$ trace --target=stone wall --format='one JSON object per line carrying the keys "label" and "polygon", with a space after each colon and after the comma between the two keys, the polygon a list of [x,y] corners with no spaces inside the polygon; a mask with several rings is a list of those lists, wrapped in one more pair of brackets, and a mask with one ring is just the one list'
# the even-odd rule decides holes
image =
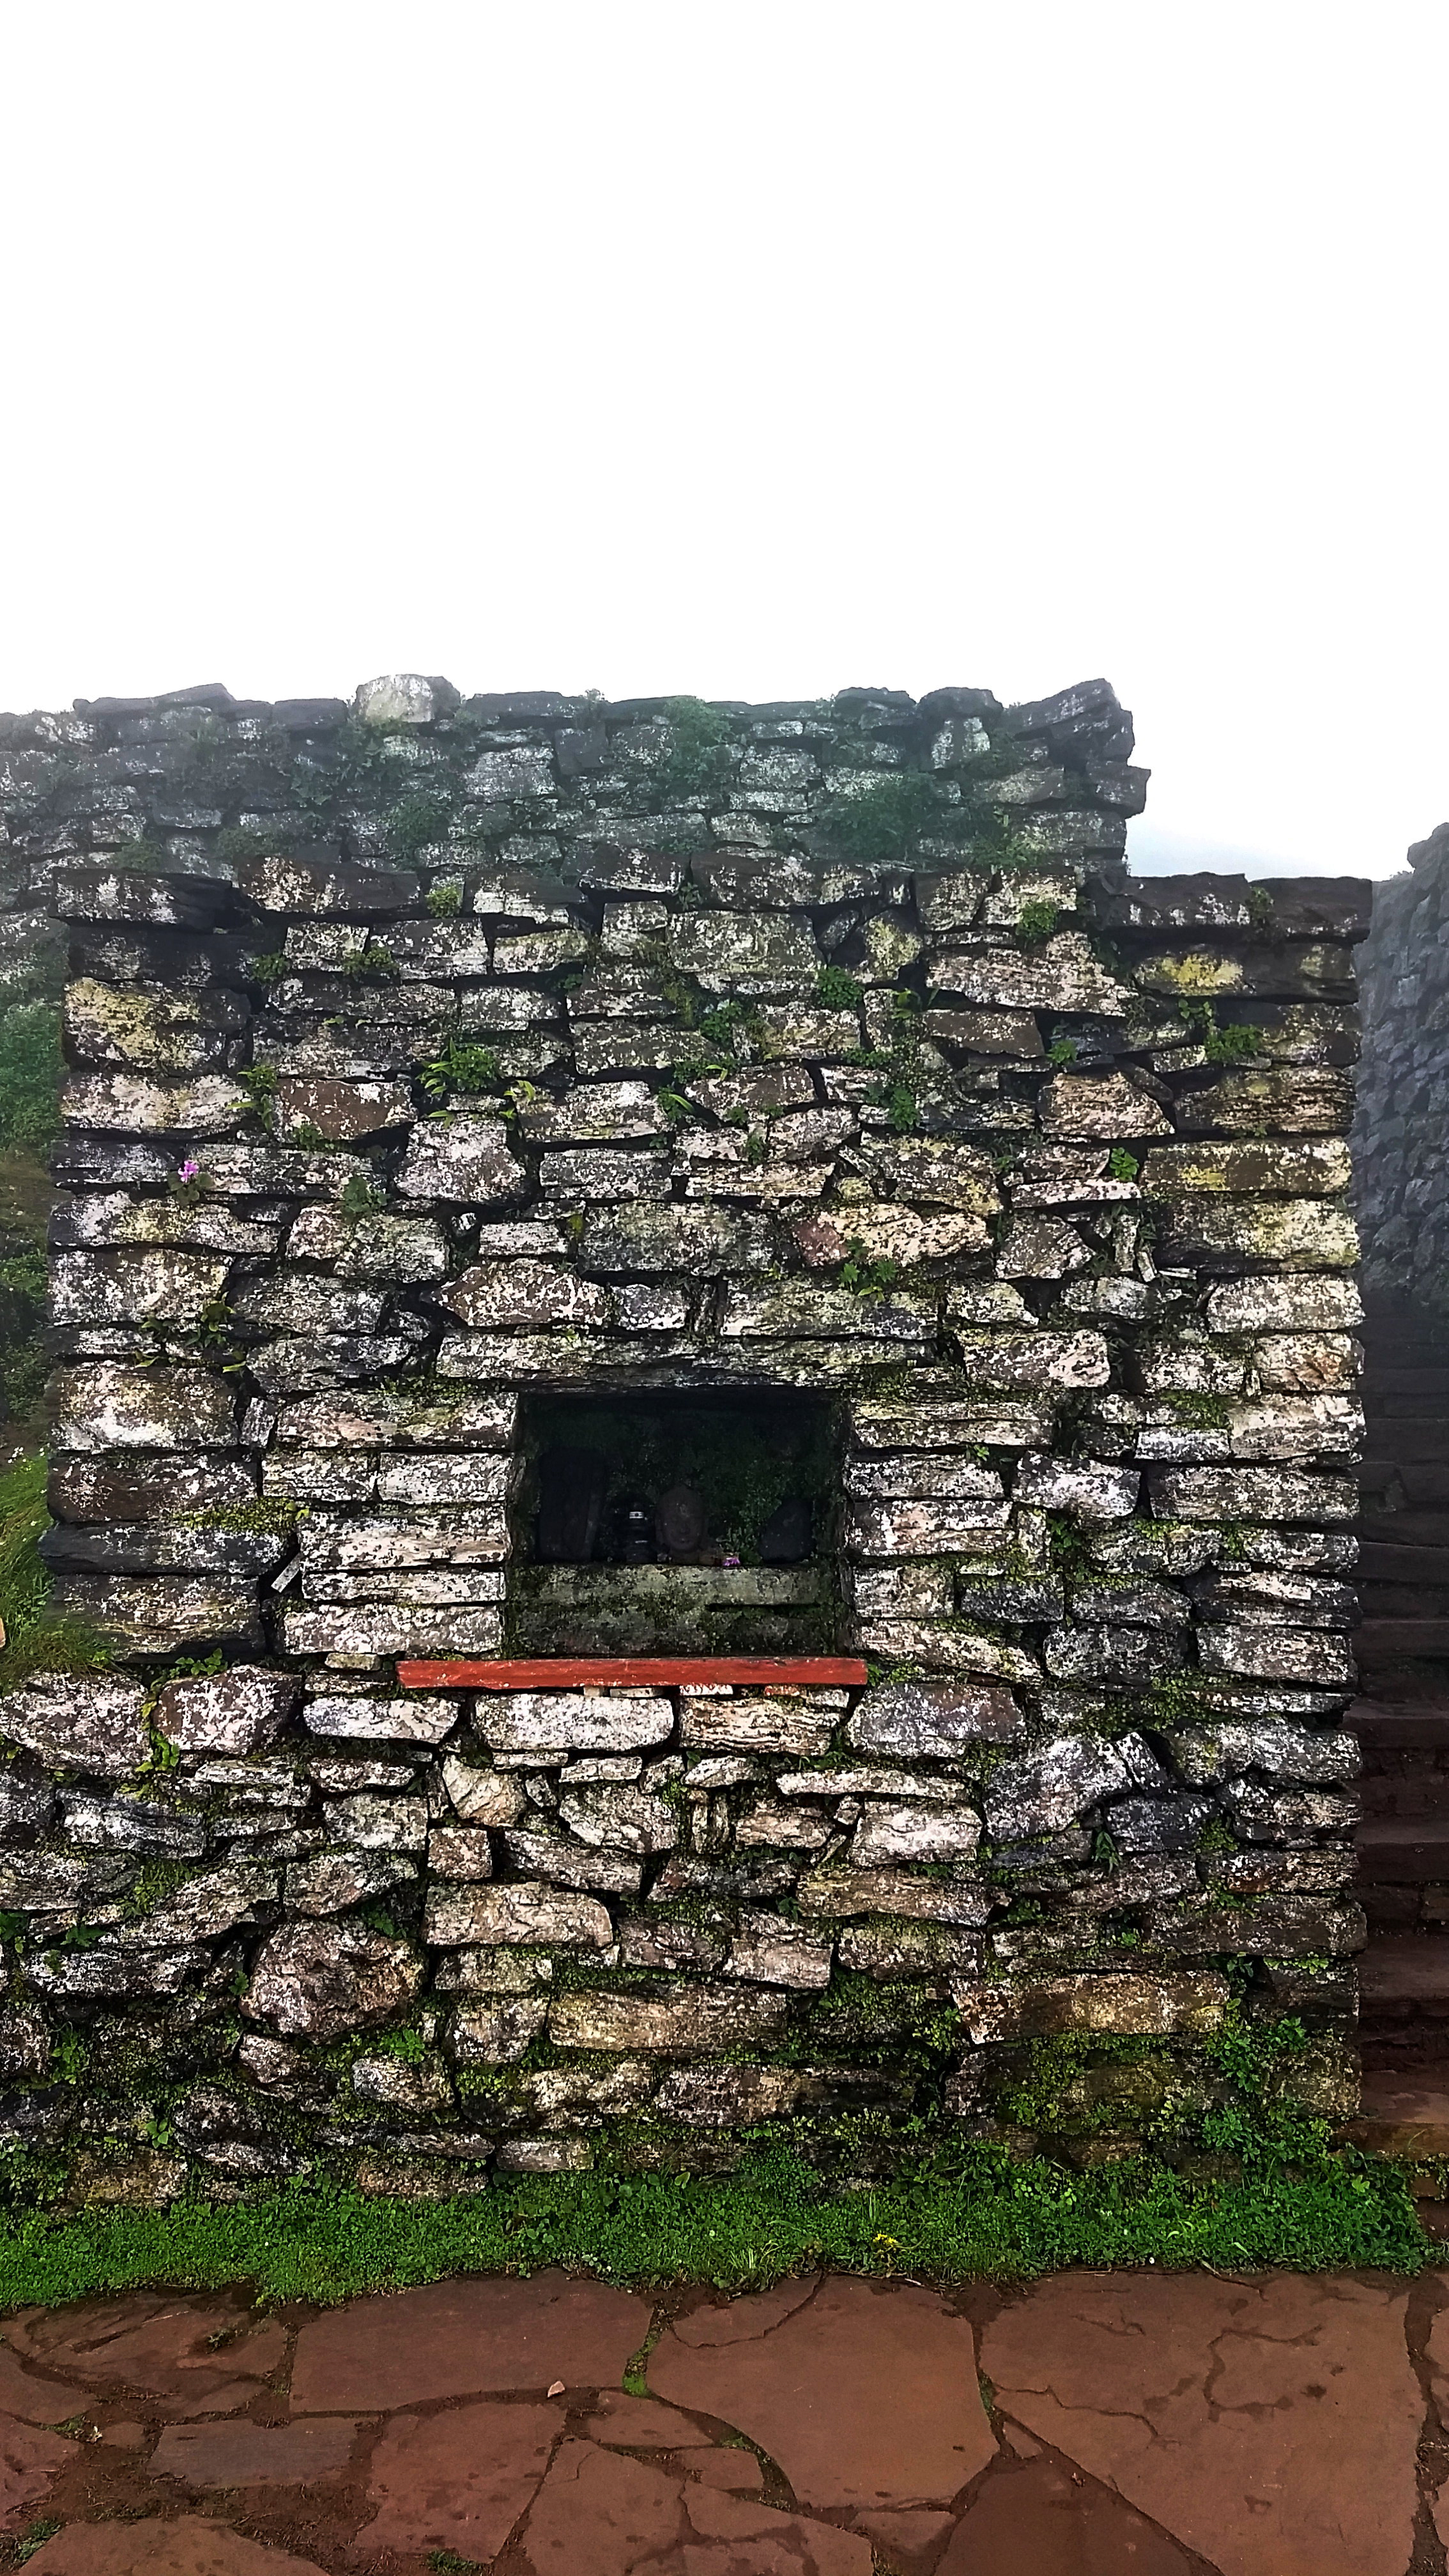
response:
{"label": "stone wall", "polygon": [[1375,1289],[1408,1297],[1443,1318],[1449,1315],[1449,1195],[1443,1182],[1449,1137],[1449,823],[1408,851],[1409,872],[1374,887],[1372,925],[1360,957],[1364,1042],[1353,1134],[1356,1191],[1366,1281]]}
{"label": "stone wall", "polygon": [[[1227,2084],[1212,2044],[1231,2016],[1302,2017],[1299,2086],[1330,2112],[1355,2096],[1350,1688],[1358,1312],[1346,1147],[1363,890],[1340,881],[1126,880],[1130,723],[1103,682],[1010,711],[982,691],[850,692],[827,707],[474,700],[411,678],[362,691],[358,710],[115,705],[35,720],[11,840],[51,882],[69,942],[67,1127],[56,1170],[51,1564],[61,1663],[103,1635],[109,1670],[33,1673],[0,1701],[0,1888],[13,1974],[1,2030],[8,2134],[81,2197],[236,2192],[319,2166],[378,2189],[471,2189],[493,2170],[733,2162],[760,2133],[792,2135],[828,2170],[859,2176],[962,2130],[1101,2155],[1171,2103],[1188,2120]],[[838,1507],[816,1523],[823,1644],[869,1660],[866,1686],[404,1690],[397,1658],[505,1654],[524,1581],[529,1406],[565,1392],[818,1397],[840,1448]],[[715,1619],[772,1580],[727,1546],[698,1562],[589,1575]]]}

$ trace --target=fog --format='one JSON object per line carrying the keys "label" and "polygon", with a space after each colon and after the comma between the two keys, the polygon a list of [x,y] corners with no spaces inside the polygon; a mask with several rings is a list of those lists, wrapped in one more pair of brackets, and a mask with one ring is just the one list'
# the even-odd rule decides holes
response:
{"label": "fog", "polygon": [[1137,863],[1390,871],[1449,809],[1445,743],[1444,192],[1439,172],[1448,21],[1425,6],[1059,6],[739,4],[726,14],[621,0],[611,9],[256,1],[245,13],[83,5],[12,17],[7,41],[5,567],[0,704],[20,708],[222,677],[239,695],[344,692],[379,669],[444,671],[463,689],[545,686],[759,698],[966,681],[1021,699],[1106,671],[1134,713],[1153,783]]}

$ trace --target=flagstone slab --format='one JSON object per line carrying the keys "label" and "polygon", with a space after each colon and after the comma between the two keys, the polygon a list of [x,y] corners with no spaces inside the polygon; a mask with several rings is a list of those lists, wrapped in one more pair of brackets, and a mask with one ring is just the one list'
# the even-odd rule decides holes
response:
{"label": "flagstone slab", "polygon": [[629,2357],[644,2341],[652,2316],[648,2302],[616,2289],[549,2271],[522,2280],[469,2278],[435,2283],[386,2300],[366,2299],[331,2312],[302,2327],[291,2382],[292,2406],[300,2412],[383,2411],[443,2398],[502,2391],[544,2390],[559,2379],[573,2388],[618,2385]]}
{"label": "flagstone slab", "polygon": [[75,2459],[74,2445],[53,2432],[9,2417],[0,2417],[0,2531],[12,2532],[30,2518],[30,2508],[47,2492],[57,2474]]}
{"label": "flagstone slab", "polygon": [[584,2438],[599,2444],[614,2447],[669,2450],[700,2444],[704,2437],[699,2426],[686,2414],[648,2398],[642,2398],[617,2390],[601,2391],[594,2413],[583,2426]]}
{"label": "flagstone slab", "polygon": [[662,2557],[683,2536],[682,2485],[661,2470],[620,2453],[569,2439],[560,2447],[538,2494],[518,2546],[520,2563],[530,2576],[628,2576],[641,2561]]}
{"label": "flagstone slab", "polygon": [[93,2394],[74,2384],[55,2379],[39,2371],[27,2372],[9,2347],[0,2345],[0,2413],[33,2424],[53,2425],[67,2421],[91,2408]]}
{"label": "flagstone slab", "polygon": [[323,2576],[314,2561],[251,2541],[222,2524],[196,2515],[170,2520],[150,2516],[135,2522],[70,2523],[29,2558],[28,2569],[39,2576]]}
{"label": "flagstone slab", "polygon": [[1088,2480],[1077,2484],[1060,2465],[1040,2457],[1016,2472],[988,2476],[958,2523],[935,2576],[1010,2576],[1010,2571],[1029,2570],[1031,2576],[1192,2576],[1186,2553],[1120,2499]]}
{"label": "flagstone slab", "polygon": [[1239,2282],[1196,2274],[1068,2275],[1041,2281],[984,2329],[981,2363],[1002,2408],[1229,2576],[1403,2576],[1411,2555],[1416,2504],[1415,2455],[1425,2406],[1404,2344],[1407,2289],[1383,2280],[1279,2274]]}
{"label": "flagstone slab", "polygon": [[676,2341],[692,2348],[725,2346],[744,2341],[754,2341],[799,2309],[819,2291],[822,2275],[814,2274],[801,2278],[784,2280],[765,2291],[719,2304],[702,2305],[674,2319],[671,2330]]}
{"label": "flagstone slab", "polygon": [[318,2420],[296,2419],[284,2425],[259,2425],[245,2420],[197,2424],[175,2424],[165,2427],[151,2459],[152,2472],[172,2476],[192,2486],[225,2488],[265,2484],[300,2484],[338,2476],[347,2466],[357,2428],[353,2419],[328,2418]]}
{"label": "flagstone slab", "polygon": [[223,2301],[171,2297],[158,2293],[135,2293],[117,2300],[83,2302],[53,2311],[30,2311],[7,2322],[6,2337],[19,2357],[61,2369],[104,2387],[133,2387],[197,2413],[226,2411],[248,2403],[285,2358],[288,2337],[276,2319],[257,2319]]}
{"label": "flagstone slab", "polygon": [[763,2474],[758,2460],[752,2452],[734,2445],[716,2448],[681,2450],[676,2454],[676,2465],[687,2475],[706,2487],[735,2493],[754,2494],[763,2490]]}
{"label": "flagstone slab", "polygon": [[648,2382],[661,2396],[728,2422],[778,2463],[801,2502],[823,2507],[946,2504],[995,2457],[995,2441],[982,2406],[971,2327],[932,2292],[902,2283],[879,2288],[851,2278],[829,2278],[781,2320],[777,2293],[734,2302],[727,2313],[734,2341],[711,2345],[666,2333],[649,2358]]}
{"label": "flagstone slab", "polygon": [[[956,2528],[950,2515],[925,2509],[897,2509],[856,2515],[857,2529],[871,2541],[892,2571],[900,2570],[903,2576],[920,2576],[935,2570],[941,2543]],[[973,2576],[1006,2576],[1006,2572],[1016,2566],[1031,2570],[1031,2576],[1054,2576],[1054,2570],[1039,2568],[1029,2555],[1016,2559],[1005,2559],[999,2572],[984,2560],[973,2571]],[[1080,2576],[1095,2576],[1095,2571],[1080,2571]],[[1134,2565],[1130,2576],[1139,2576]]]}
{"label": "flagstone slab", "polygon": [[496,2397],[427,2417],[399,2415],[387,2425],[373,2455],[368,2492],[378,2511],[358,2532],[358,2554],[453,2552],[458,2559],[481,2563],[494,2557],[535,2495],[565,2421],[561,2403],[517,2404]]}
{"label": "flagstone slab", "polygon": [[692,2485],[686,2492],[686,2506],[693,2531],[714,2547],[707,2555],[686,2545],[682,2555],[688,2576],[872,2576],[873,2552],[869,2539],[833,2525],[777,2511],[755,2501]]}

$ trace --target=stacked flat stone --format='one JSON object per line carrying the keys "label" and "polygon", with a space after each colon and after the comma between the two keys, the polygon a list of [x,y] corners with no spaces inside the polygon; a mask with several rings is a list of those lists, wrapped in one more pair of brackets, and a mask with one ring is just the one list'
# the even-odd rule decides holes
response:
{"label": "stacked flat stone", "polygon": [[[91,747],[173,867],[140,873],[94,845],[53,879],[70,942],[66,1132],[56,1167],[51,1561],[60,1608],[113,1640],[110,1674],[35,1680],[0,1702],[0,1906],[18,1921],[12,2001],[0,2026],[12,2139],[75,2151],[75,2194],[236,2193],[319,2165],[377,2189],[467,2189],[491,2170],[735,2162],[762,2121],[847,2177],[884,2168],[959,2130],[1022,2141],[1028,2119],[1076,2156],[1114,2152],[1168,2101],[1199,2110],[1227,2083],[1203,2049],[1230,2010],[1303,2019],[1298,2086],[1332,2114],[1355,2100],[1350,1693],[1358,1303],[1346,1149],[1363,887],[1125,878],[1131,726],[1103,682],[1012,711],[980,691],[852,692],[831,707],[731,708],[707,785],[662,801],[678,717],[553,699],[471,701],[411,679],[363,695],[361,717],[212,707],[204,810],[167,709],[81,711]],[[395,1659],[501,1653],[528,1394],[705,1389],[828,1396],[842,1424],[841,1645],[871,1659],[868,1686],[401,1691]],[[884,866],[831,855],[841,801],[908,771],[989,820]],[[445,840],[388,865],[386,811],[400,772],[460,786]],[[285,782],[335,834],[308,849],[263,774],[290,726]],[[1077,2040],[1072,2083],[1045,2109],[1039,2041]],[[489,1091],[448,1089],[461,1047],[492,1052]],[[279,847],[214,857],[227,819],[267,833]]]}
{"label": "stacked flat stone", "polygon": [[1375,887],[1372,926],[1359,962],[1365,1026],[1353,1135],[1356,1193],[1363,1239],[1365,1279],[1375,1288],[1405,1297],[1443,1318],[1449,1263],[1449,1196],[1444,1189],[1444,1139],[1449,1126],[1449,823],[1408,850],[1409,871]]}

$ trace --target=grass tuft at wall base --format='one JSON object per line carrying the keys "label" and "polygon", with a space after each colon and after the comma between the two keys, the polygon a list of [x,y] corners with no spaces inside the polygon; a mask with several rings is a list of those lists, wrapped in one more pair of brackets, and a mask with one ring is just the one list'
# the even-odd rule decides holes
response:
{"label": "grass tuft at wall base", "polygon": [[260,2303],[302,2299],[322,2304],[459,2273],[531,2272],[556,2263],[640,2287],[699,2281],[732,2292],[817,2267],[948,2282],[978,2277],[1017,2279],[1071,2266],[1377,2268],[1415,2274],[1433,2255],[1400,2172],[1352,2151],[1314,2159],[1311,2171],[1267,2159],[1239,2183],[1194,2182],[1140,2159],[1077,2175],[1044,2160],[1015,2163],[997,2148],[972,2148],[953,2173],[927,2173],[826,2198],[817,2173],[789,2153],[760,2158],[725,2180],[594,2174],[519,2179],[478,2196],[428,2204],[300,2185],[241,2206],[182,2203],[163,2213],[98,2210],[67,2219],[24,2217],[0,2233],[0,2310],[149,2285],[206,2289],[246,2282]]}

